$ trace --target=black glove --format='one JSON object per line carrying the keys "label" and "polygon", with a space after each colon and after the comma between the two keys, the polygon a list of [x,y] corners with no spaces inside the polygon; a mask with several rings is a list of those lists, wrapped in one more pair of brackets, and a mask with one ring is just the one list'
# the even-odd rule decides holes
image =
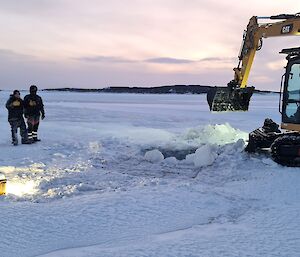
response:
{"label": "black glove", "polygon": [[45,114],[43,113],[41,117],[42,121],[45,117]]}

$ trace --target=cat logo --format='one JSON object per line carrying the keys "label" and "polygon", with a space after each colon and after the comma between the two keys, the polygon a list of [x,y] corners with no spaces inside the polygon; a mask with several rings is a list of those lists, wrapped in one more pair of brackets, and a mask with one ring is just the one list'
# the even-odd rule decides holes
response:
{"label": "cat logo", "polygon": [[287,34],[291,32],[293,28],[293,24],[291,24],[283,26],[281,30],[281,34]]}
{"label": "cat logo", "polygon": [[32,106],[36,106],[36,102],[32,100],[29,101],[29,106],[34,107]]}

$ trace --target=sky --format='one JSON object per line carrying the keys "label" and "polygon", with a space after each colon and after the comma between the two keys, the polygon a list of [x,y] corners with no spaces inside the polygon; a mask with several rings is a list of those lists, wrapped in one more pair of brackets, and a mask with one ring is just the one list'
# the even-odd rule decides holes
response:
{"label": "sky", "polygon": [[[181,84],[219,85],[224,86],[233,78],[233,69],[237,64],[237,58],[241,43],[243,32],[251,16],[268,16],[283,13],[300,13],[300,1],[290,0],[281,1],[241,0],[115,0],[91,0],[87,1],[77,0],[0,0],[0,89],[27,89],[32,83],[41,88],[76,87],[85,88],[101,88],[111,86],[155,86]],[[300,46],[300,37],[264,39],[263,49],[258,52],[247,85],[262,89],[278,90],[285,61],[284,56],[277,53],[283,48]]]}

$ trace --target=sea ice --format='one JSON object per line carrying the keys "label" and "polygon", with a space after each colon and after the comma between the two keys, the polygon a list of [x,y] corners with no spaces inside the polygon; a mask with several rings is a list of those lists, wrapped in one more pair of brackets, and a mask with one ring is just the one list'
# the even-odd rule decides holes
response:
{"label": "sea ice", "polygon": [[164,160],[164,156],[163,155],[159,150],[155,149],[150,151],[149,151],[145,153],[145,156],[144,156],[147,161],[154,163],[158,163]]}
{"label": "sea ice", "polygon": [[194,159],[193,161],[195,166],[198,167],[208,166],[212,164],[215,160],[216,159],[216,155],[213,151],[211,146],[209,145],[204,145],[197,149],[194,155]]}

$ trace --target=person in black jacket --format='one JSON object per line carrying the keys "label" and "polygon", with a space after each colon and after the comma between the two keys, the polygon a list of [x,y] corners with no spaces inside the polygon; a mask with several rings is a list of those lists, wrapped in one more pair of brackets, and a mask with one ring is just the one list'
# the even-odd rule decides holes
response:
{"label": "person in black jacket", "polygon": [[42,120],[45,118],[45,114],[44,107],[42,99],[38,94],[37,96],[37,88],[35,85],[31,85],[30,88],[30,94],[26,95],[24,98],[24,114],[26,119],[27,117],[28,132],[28,136],[29,140],[33,140],[33,142],[39,141],[37,132],[39,127],[40,117]]}
{"label": "person in black jacket", "polygon": [[23,116],[23,101],[20,96],[20,92],[18,90],[14,90],[13,93],[8,100],[6,104],[6,108],[8,109],[8,122],[9,122],[11,126],[12,140],[12,144],[14,145],[18,145],[18,140],[17,131],[19,127],[20,129],[20,133],[22,140],[22,144],[27,144],[31,143],[28,139],[26,126],[25,123]]}

